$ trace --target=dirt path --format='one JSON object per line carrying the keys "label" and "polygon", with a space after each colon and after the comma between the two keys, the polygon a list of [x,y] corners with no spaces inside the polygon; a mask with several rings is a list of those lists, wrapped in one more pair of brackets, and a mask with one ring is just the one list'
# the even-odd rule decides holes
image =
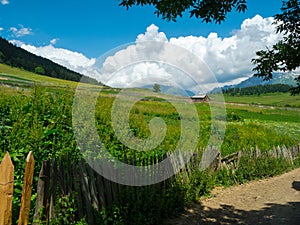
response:
{"label": "dirt path", "polygon": [[219,188],[213,191],[214,197],[202,200],[192,208],[188,209],[185,213],[178,218],[167,222],[168,225],[198,225],[202,224],[207,225],[247,224],[280,225],[300,225],[300,168],[282,175],[259,181],[255,181],[242,185],[235,186],[225,189]]}

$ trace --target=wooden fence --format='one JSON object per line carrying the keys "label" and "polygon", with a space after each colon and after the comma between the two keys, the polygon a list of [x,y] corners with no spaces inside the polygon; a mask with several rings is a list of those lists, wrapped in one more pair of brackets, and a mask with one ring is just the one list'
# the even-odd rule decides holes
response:
{"label": "wooden fence", "polygon": [[[6,153],[0,165],[0,225],[10,225],[12,222],[12,199],[13,195],[14,173],[14,167],[10,157],[9,153]],[[29,217],[31,198],[31,190],[33,178],[34,166],[34,159],[31,151],[26,158],[26,164],[25,169],[23,186],[22,193],[21,204],[19,216],[18,225],[27,225],[29,221]]]}
{"label": "wooden fence", "polygon": [[[254,148],[252,147],[248,150],[244,149],[240,151],[222,157],[219,150],[213,148],[209,148],[205,150],[201,160],[199,167],[203,164],[212,172],[214,172],[222,168],[233,169],[237,169],[239,165],[241,157],[244,156],[254,159],[262,157],[266,158],[270,157],[275,158],[282,158],[286,160],[293,165],[294,159],[300,155],[300,143],[299,145],[288,148],[283,145],[282,147],[278,146],[270,150],[262,151],[258,147]],[[217,152],[212,158],[208,158],[205,154],[206,150],[208,152]],[[194,157],[199,157],[197,152]]]}
{"label": "wooden fence", "polygon": [[[64,198],[64,196],[70,196],[75,197],[77,206],[76,205],[78,215],[75,216],[77,220],[85,217],[89,225],[90,224],[95,224],[96,217],[94,211],[98,212],[102,209],[112,205],[112,204],[119,199],[121,193],[135,187],[131,187],[119,184],[107,179],[98,173],[88,164],[82,159],[78,161],[74,161],[67,157],[59,160],[55,159],[44,161],[40,171],[37,192],[36,206],[33,221],[43,221],[47,224],[49,224],[50,220],[56,218],[55,211],[55,206],[59,198]],[[157,184],[152,187],[160,190],[170,181],[166,180],[161,183]],[[150,160],[156,163],[162,159],[154,158]],[[134,158],[130,160],[130,164],[134,164]]]}
{"label": "wooden fence", "polygon": [[[42,221],[49,225],[50,221],[56,217],[55,206],[60,198],[68,196],[75,197],[77,210],[76,219],[85,218],[89,224],[96,224],[95,211],[98,211],[111,205],[118,200],[122,191],[126,190],[130,187],[118,184],[107,179],[100,175],[82,160],[75,161],[67,157],[59,160],[55,159],[44,161],[40,170],[37,191],[36,206],[34,215],[33,224],[38,224],[38,221]],[[291,148],[281,147],[275,147],[268,151],[262,151],[257,148],[251,148],[248,150],[243,150],[223,157],[218,149],[214,148],[208,148],[204,151],[200,150],[192,155],[190,162],[180,171],[188,175],[193,167],[208,168],[212,172],[222,168],[233,169],[237,169],[240,163],[240,159],[243,155],[249,157],[272,157],[277,158],[282,157],[292,164],[295,158],[300,155],[300,144]],[[4,225],[11,224],[11,215],[13,187],[13,178],[14,168],[7,152],[0,165],[0,225]],[[19,224],[27,224],[29,214],[31,190],[34,162],[31,151],[27,157],[19,220]],[[173,178],[169,179],[154,186],[159,191],[163,190]],[[181,165],[183,160],[188,155],[179,155],[175,160],[180,160],[174,164]],[[154,164],[164,159],[164,156],[160,159],[151,159],[150,163]],[[130,164],[134,164],[134,160],[130,160]]]}
{"label": "wooden fence", "polygon": [[[43,220],[48,224],[51,219],[55,218],[55,205],[59,197],[72,196],[76,198],[78,212],[77,219],[85,217],[89,224],[95,224],[94,212],[111,205],[119,198],[120,194],[124,188],[129,188],[113,182],[100,175],[82,160],[75,162],[67,158],[58,161],[55,159],[44,161],[40,172],[37,190],[36,209],[35,208],[34,220],[39,220],[43,215]],[[241,151],[222,157],[220,151],[214,148],[208,148],[203,152],[201,151],[194,153],[189,162],[181,171],[188,175],[193,167],[208,168],[212,173],[220,168],[237,169],[242,155],[247,153],[248,157],[282,157],[293,163],[294,158],[300,154],[300,144],[289,149],[284,146],[275,148],[269,151],[261,151],[257,148],[253,148]],[[158,190],[165,188],[167,183],[173,178],[157,185]],[[187,155],[180,155],[176,160],[182,161]],[[172,162],[180,166],[184,162]],[[153,162],[162,160],[154,159]],[[132,160],[130,164],[134,164]]]}

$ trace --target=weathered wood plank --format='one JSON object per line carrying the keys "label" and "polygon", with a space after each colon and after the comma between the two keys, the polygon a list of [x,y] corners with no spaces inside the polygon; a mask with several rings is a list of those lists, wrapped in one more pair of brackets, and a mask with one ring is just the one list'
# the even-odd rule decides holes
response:
{"label": "weathered wood plank", "polygon": [[80,186],[81,177],[77,174],[80,174],[79,171],[80,170],[77,165],[77,164],[74,163],[72,167],[73,167],[73,179],[75,191],[77,195],[76,196],[78,208],[78,215],[80,219],[84,217],[83,209],[83,205],[82,194]]}
{"label": "weathered wood plank", "polygon": [[[39,174],[39,178],[37,187],[37,191],[36,206],[34,215],[33,220],[34,221],[33,224],[39,224],[38,222],[34,222],[41,219],[41,214],[47,215],[48,207],[47,208],[48,202],[48,191],[49,185],[50,167],[49,160],[45,161],[43,161],[41,169]],[[43,207],[44,207],[43,211],[41,211]]]}
{"label": "weathered wood plank", "polygon": [[96,186],[97,186],[96,188],[98,193],[98,197],[100,200],[102,208],[106,208],[107,204],[105,197],[105,190],[104,186],[103,177],[97,173],[96,174]]}
{"label": "weathered wood plank", "polygon": [[67,181],[68,179],[67,186],[67,190],[68,194],[72,194],[73,189],[74,191],[73,187],[74,188],[72,184],[73,184],[72,180],[73,176],[73,172],[75,171],[72,171],[72,167],[70,159],[70,155],[68,155],[67,158],[67,168],[68,172]]}
{"label": "weathered wood plank", "polygon": [[[107,206],[113,205],[112,204],[113,202],[112,189],[111,185],[111,181],[104,177],[103,176],[105,187],[105,191]],[[109,173],[110,176],[110,169],[109,167],[107,172]]]}
{"label": "weathered wood plank", "polygon": [[26,159],[26,163],[25,170],[23,186],[22,192],[21,205],[20,209],[18,225],[27,225],[29,221],[30,206],[31,202],[32,186],[34,171],[34,158],[32,152],[33,151],[30,151]]}
{"label": "weathered wood plank", "polygon": [[10,158],[9,153],[6,153],[0,165],[0,225],[10,225],[12,222],[12,200],[13,192],[14,172],[14,167]]}
{"label": "weathered wood plank", "polygon": [[55,218],[55,209],[56,199],[57,181],[57,163],[56,158],[53,158],[51,163],[50,172],[50,188],[49,192],[50,196],[49,213],[49,220]]}
{"label": "weathered wood plank", "polygon": [[98,212],[99,208],[99,203],[96,192],[97,189],[96,188],[94,172],[94,171],[88,164],[88,172],[90,179],[90,187],[91,199],[93,208],[97,210]]}
{"label": "weathered wood plank", "polygon": [[59,185],[59,191],[62,196],[68,195],[67,194],[66,186],[67,178],[67,172],[65,172],[66,168],[65,167],[65,160],[63,157],[61,160],[60,158],[59,166],[57,166],[58,170],[57,173]]}
{"label": "weathered wood plank", "polygon": [[85,167],[84,162],[83,160],[80,160],[79,167],[80,165],[81,179],[81,184],[82,192],[85,202],[86,213],[88,224],[94,224],[94,220],[92,208],[91,202],[91,198],[89,190],[89,184],[87,175]]}

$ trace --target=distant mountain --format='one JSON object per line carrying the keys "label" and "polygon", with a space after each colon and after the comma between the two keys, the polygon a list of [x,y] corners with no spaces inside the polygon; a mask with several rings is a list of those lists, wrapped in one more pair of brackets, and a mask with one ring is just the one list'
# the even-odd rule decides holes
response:
{"label": "distant mountain", "polygon": [[[189,96],[194,96],[195,94],[195,93],[189,90],[184,90],[176,87],[163,85],[160,85],[160,89],[162,93],[173,95],[182,96],[191,97]],[[144,88],[153,89],[153,85],[146,85],[144,86],[142,87]]]}
{"label": "distant mountain", "polygon": [[51,61],[51,60],[35,55],[21,48],[16,46],[9,42],[4,38],[0,37],[0,63],[3,63],[7,65],[23,69],[32,72],[51,77],[58,78],[66,80],[75,81],[79,82],[83,77],[84,82],[88,83],[97,84],[101,84],[97,80],[83,75]]}
{"label": "distant mountain", "polygon": [[215,93],[221,91],[221,89],[226,90],[232,88],[239,88],[250,87],[260,85],[279,84],[285,84],[293,86],[296,86],[296,83],[295,78],[299,75],[297,75],[293,73],[274,73],[273,75],[273,79],[266,81],[263,80],[263,78],[253,76],[245,80],[238,84],[234,85],[227,85],[221,88],[216,88],[209,92],[211,93]]}

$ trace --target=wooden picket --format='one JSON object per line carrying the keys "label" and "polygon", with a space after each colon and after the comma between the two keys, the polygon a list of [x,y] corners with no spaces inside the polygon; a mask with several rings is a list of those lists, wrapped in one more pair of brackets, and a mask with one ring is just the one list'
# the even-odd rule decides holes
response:
{"label": "wooden picket", "polygon": [[13,164],[9,155],[9,153],[6,153],[0,165],[0,225],[10,225],[12,222],[12,200],[13,192],[14,172],[14,168]]}
{"label": "wooden picket", "polygon": [[30,207],[31,199],[32,186],[34,171],[34,158],[32,152],[30,151],[26,159],[26,163],[25,170],[23,187],[22,194],[20,211],[18,225],[27,225],[29,222]]}
{"label": "wooden picket", "polygon": [[[14,166],[11,160],[9,153],[7,152],[1,162],[0,167],[0,225],[10,225],[12,222],[12,199],[13,195],[14,175]],[[34,159],[31,151],[26,158],[26,166],[25,170],[23,188],[21,202],[21,206],[19,216],[19,220],[18,225],[27,225],[29,222],[29,218],[31,195],[32,183],[33,179],[34,163]]]}

